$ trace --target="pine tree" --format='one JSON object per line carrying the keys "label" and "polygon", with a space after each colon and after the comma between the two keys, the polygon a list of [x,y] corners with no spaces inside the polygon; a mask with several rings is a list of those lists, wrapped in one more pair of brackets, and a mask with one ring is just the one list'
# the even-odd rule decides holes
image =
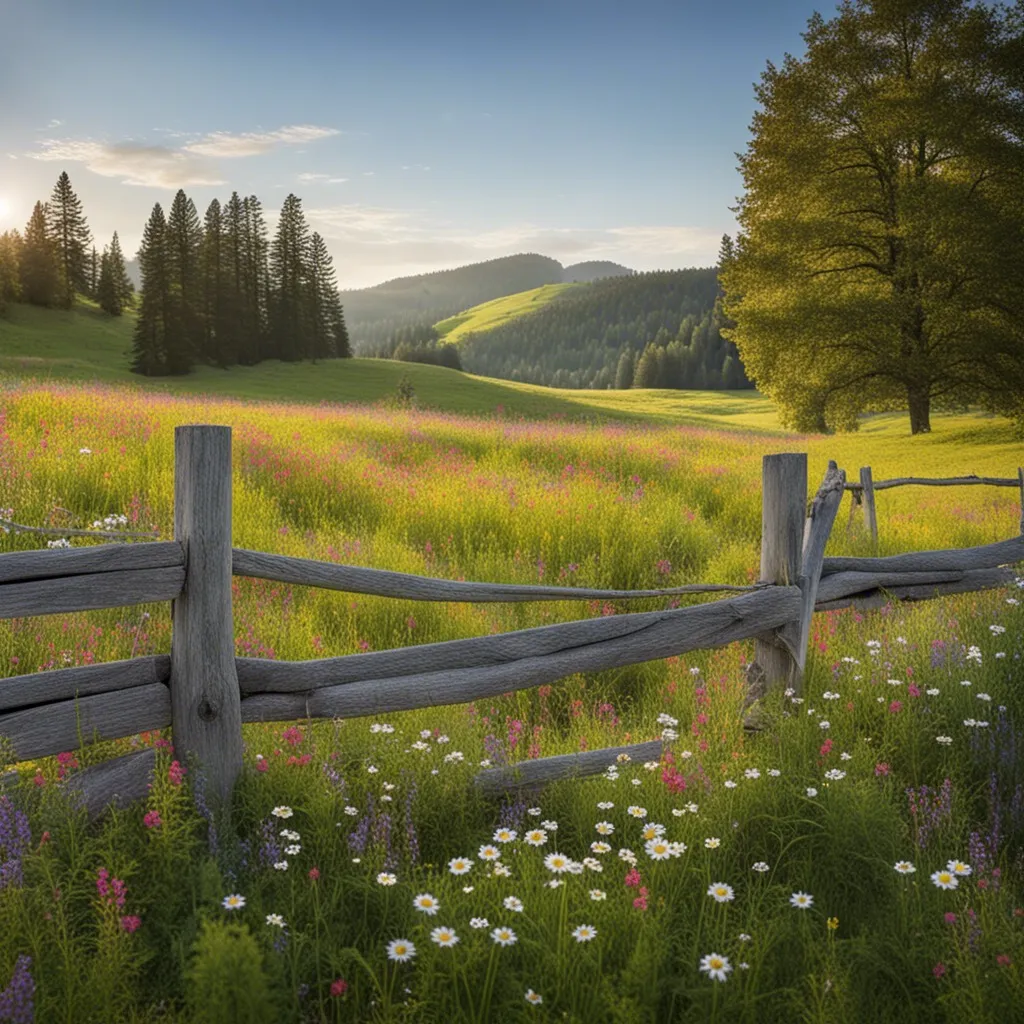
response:
{"label": "pine tree", "polygon": [[122,311],[131,306],[134,293],[134,287],[127,273],[123,254],[117,233],[115,230],[109,250],[110,273],[117,301]]}
{"label": "pine tree", "polygon": [[634,364],[634,356],[632,350],[626,349],[621,353],[618,363],[615,378],[615,388],[621,390],[631,388],[633,383],[635,365]]}
{"label": "pine tree", "polygon": [[222,265],[224,277],[223,313],[225,321],[225,335],[221,340],[223,350],[232,354],[233,361],[249,366],[258,360],[258,353],[254,353],[250,339],[251,329],[246,316],[247,309],[246,294],[247,267],[246,250],[246,206],[237,192],[233,192],[230,199],[222,211]]}
{"label": "pine tree", "polygon": [[307,356],[315,361],[317,358],[348,357],[351,353],[333,266],[333,261],[321,236],[314,232],[310,240],[308,263],[305,275],[306,326]]}
{"label": "pine tree", "polygon": [[232,326],[228,319],[229,309],[229,269],[226,262],[227,253],[224,216],[219,201],[214,198],[205,213],[202,252],[202,274],[204,329],[204,355],[207,361],[224,368],[237,362],[237,355],[233,348]]}
{"label": "pine tree", "polygon": [[171,308],[168,320],[168,371],[175,374],[189,373],[196,359],[200,358],[203,345],[202,328],[201,250],[202,244],[202,229],[194,203],[182,190],[178,190],[167,218],[166,239],[167,267]]}
{"label": "pine tree", "polygon": [[97,288],[96,297],[101,309],[108,314],[115,316],[121,315],[122,310],[111,273],[110,258],[107,247],[104,247],[100,262],[100,270]]}
{"label": "pine tree", "polygon": [[306,294],[307,290],[306,275],[310,263],[309,252],[310,246],[309,231],[301,207],[301,201],[291,193],[282,206],[278,228],[270,253],[271,291],[271,337],[276,358],[288,361],[295,361],[306,357],[309,351],[307,337],[309,320]]}
{"label": "pine tree", "polygon": [[259,199],[253,194],[244,201],[246,230],[245,242],[247,293],[246,323],[251,335],[249,341],[254,362],[273,357],[273,347],[269,334],[270,298],[270,279],[268,263],[269,249],[267,229]]}
{"label": "pine tree", "polygon": [[170,292],[167,250],[167,226],[161,206],[156,204],[146,225],[138,257],[142,277],[141,300],[134,333],[132,372],[149,376],[164,375],[169,372],[170,359],[168,350],[167,323],[170,304]]}
{"label": "pine tree", "polygon": [[657,350],[653,343],[648,343],[637,364],[634,379],[633,388],[656,388],[660,386]]}
{"label": "pine tree", "polygon": [[98,284],[100,269],[100,264],[95,245],[93,245],[91,251],[89,270],[89,294],[90,298],[96,299],[98,291]]}
{"label": "pine tree", "polygon": [[31,304],[49,307],[59,300],[60,276],[55,249],[49,235],[47,225],[47,207],[41,202],[37,202],[26,228],[21,248],[20,271],[21,290],[25,301]]}
{"label": "pine tree", "polygon": [[0,313],[4,312],[8,304],[18,300],[21,294],[19,271],[21,243],[21,238],[18,232],[12,230],[0,235]]}
{"label": "pine tree", "polygon": [[62,172],[54,187],[48,207],[48,230],[56,249],[61,282],[61,304],[68,309],[73,305],[76,293],[88,294],[90,290],[90,257],[91,237],[84,214],[81,201],[73,190],[67,172]]}

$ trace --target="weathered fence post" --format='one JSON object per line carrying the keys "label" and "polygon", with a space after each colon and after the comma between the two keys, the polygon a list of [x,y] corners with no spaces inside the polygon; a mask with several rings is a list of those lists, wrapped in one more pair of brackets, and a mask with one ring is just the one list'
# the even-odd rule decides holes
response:
{"label": "weathered fence post", "polygon": [[878,531],[875,500],[875,494],[872,476],[872,471],[870,467],[861,467],[860,472],[860,481],[862,489],[861,493],[864,510],[866,524],[872,538],[873,545],[877,548],[878,542]]}
{"label": "weathered fence post", "polygon": [[174,535],[185,549],[185,585],[180,597],[173,601],[170,688],[174,748],[180,759],[194,754],[213,802],[225,804],[242,765],[242,747],[240,691],[236,672],[232,607],[232,527],[231,428],[227,426],[193,425],[175,427]]}
{"label": "weathered fence post", "polygon": [[[784,586],[797,586],[800,577],[807,494],[807,456],[803,452],[764,456],[762,467],[762,538],[760,579]],[[755,661],[763,672],[763,690],[778,684],[788,685],[798,676],[799,619],[755,640]]]}
{"label": "weathered fence post", "polygon": [[1019,526],[1021,535],[1024,536],[1024,468],[1018,467],[1018,476],[1020,495],[1020,517]]}

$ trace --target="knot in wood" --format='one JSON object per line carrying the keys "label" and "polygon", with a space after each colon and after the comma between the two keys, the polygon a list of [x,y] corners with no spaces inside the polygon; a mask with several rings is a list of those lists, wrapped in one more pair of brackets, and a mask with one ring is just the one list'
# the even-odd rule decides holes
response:
{"label": "knot in wood", "polygon": [[208,722],[214,721],[219,713],[219,707],[216,701],[212,701],[208,698],[204,697],[198,707],[198,714],[201,720]]}

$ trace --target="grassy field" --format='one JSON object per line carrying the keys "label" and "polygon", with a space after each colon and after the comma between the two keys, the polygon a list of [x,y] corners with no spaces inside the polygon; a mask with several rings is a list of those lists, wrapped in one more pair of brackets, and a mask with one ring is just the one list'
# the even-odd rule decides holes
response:
{"label": "grassy field", "polygon": [[467,334],[491,330],[511,320],[534,312],[568,289],[579,286],[575,283],[546,284],[538,288],[495,299],[478,305],[436,324],[436,328],[442,337],[450,343],[456,343]]}
{"label": "grassy field", "polygon": [[[30,988],[38,1021],[389,1021],[754,1022],[1000,1022],[1012,1020],[1024,996],[1024,769],[1022,593],[1012,588],[869,614],[830,613],[816,617],[804,698],[775,693],[766,708],[774,728],[751,738],[739,726],[748,644],[587,676],[473,705],[346,721],[246,726],[245,766],[230,829],[204,815],[200,777],[172,762],[168,736],[142,735],[19,766],[23,782],[0,806],[0,1000]],[[233,425],[234,546],[452,578],[631,588],[754,580],[758,572],[761,455],[806,450],[812,488],[833,457],[850,473],[870,463],[876,475],[1014,474],[1021,450],[1002,421],[976,416],[936,416],[932,435],[908,438],[905,416],[872,417],[857,436],[786,435],[757,395],[543,392],[452,375],[447,411],[317,402],[254,402],[257,369],[237,376],[239,396],[170,394],[147,387],[7,380],[0,390],[0,515],[31,524],[82,525],[123,513],[128,527],[173,535],[173,426],[186,422]],[[658,601],[507,605],[426,604],[349,595],[238,578],[233,590],[237,655],[298,660],[463,637],[665,605]],[[167,604],[0,622],[0,677],[170,650]],[[1015,491],[978,488],[894,490],[877,496],[882,552],[980,544],[1016,534],[1019,510]],[[485,802],[470,785],[479,766],[661,737],[669,750],[659,765],[624,765],[597,780],[558,784],[531,801]],[[64,794],[77,769],[115,753],[155,744],[162,748],[151,797],[91,829],[67,810]],[[527,419],[459,406],[472,386],[553,403],[560,419]],[[335,367],[267,367],[266,385],[294,398]],[[844,499],[828,553],[867,553],[869,540]],[[113,374],[116,339],[80,348],[78,369],[105,364]],[[0,533],[0,552],[42,547],[38,536]],[[7,351],[66,367],[67,348]],[[340,364],[339,379],[373,361]]]}

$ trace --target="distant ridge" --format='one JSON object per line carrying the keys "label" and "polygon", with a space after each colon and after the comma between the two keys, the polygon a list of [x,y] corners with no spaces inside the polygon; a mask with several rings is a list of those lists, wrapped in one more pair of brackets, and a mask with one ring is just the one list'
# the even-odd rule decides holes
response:
{"label": "distant ridge", "polygon": [[589,261],[572,265],[564,268],[562,280],[567,283],[587,283],[603,278],[634,275],[635,271],[611,261]]}

